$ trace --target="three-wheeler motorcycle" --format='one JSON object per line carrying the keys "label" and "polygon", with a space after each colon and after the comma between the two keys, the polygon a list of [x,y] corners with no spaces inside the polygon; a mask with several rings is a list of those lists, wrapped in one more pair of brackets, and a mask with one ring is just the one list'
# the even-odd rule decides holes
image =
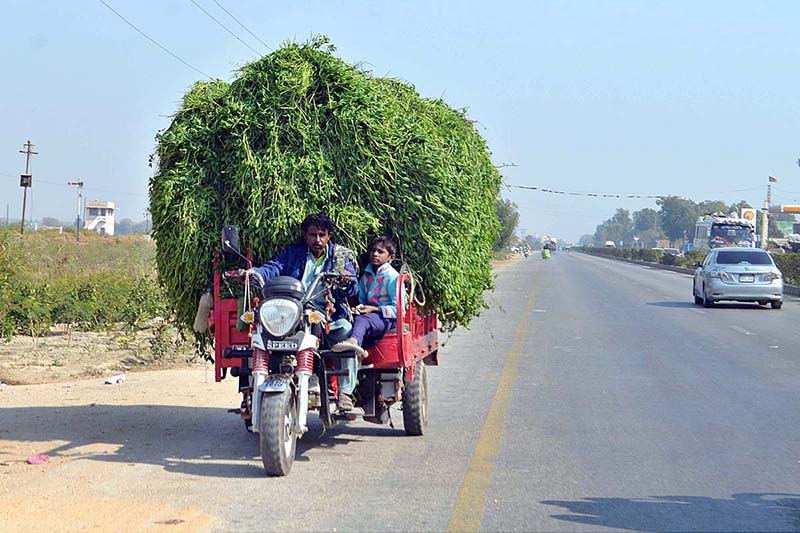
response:
{"label": "three-wheeler motorcycle", "polygon": [[253,286],[256,276],[244,276],[244,298],[236,297],[232,287],[236,274],[226,268],[233,262],[252,268],[251,254],[243,255],[238,249],[238,229],[226,226],[222,238],[222,252],[216,255],[213,272],[213,306],[209,314],[209,329],[214,342],[215,379],[218,383],[229,375],[237,379],[242,398],[241,407],[230,410],[239,414],[248,430],[258,434],[263,465],[268,476],[282,476],[290,473],[295,457],[297,440],[308,431],[307,418],[309,411],[317,411],[324,431],[342,420],[352,420],[360,415],[366,422],[391,425],[390,406],[401,402],[405,434],[415,436],[424,434],[428,421],[428,396],[426,366],[438,365],[438,327],[436,314],[415,303],[410,274],[401,271],[398,285],[396,326],[374,346],[367,348],[368,355],[358,366],[354,410],[341,413],[337,408],[338,378],[348,373],[342,359],[357,357],[354,351],[332,352],[326,337],[330,325],[332,304],[320,310],[321,296],[332,302],[336,288],[356,281],[336,272],[323,272],[307,287],[294,277],[278,276],[259,286]]}

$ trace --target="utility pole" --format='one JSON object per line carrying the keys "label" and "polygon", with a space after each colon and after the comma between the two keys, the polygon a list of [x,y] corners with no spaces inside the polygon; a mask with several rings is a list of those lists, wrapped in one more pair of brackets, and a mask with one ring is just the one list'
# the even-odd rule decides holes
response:
{"label": "utility pole", "polygon": [[767,196],[762,213],[761,248],[766,250],[768,247],[769,215],[769,211],[771,203],[771,189],[772,183],[778,182],[776,178],[772,176],[768,176],[768,183]]}
{"label": "utility pole", "polygon": [[21,153],[26,154],[26,164],[25,173],[21,175],[20,182],[20,186],[24,188],[23,197],[23,202],[20,234],[24,234],[25,214],[27,199],[27,189],[32,186],[32,177],[30,173],[30,160],[32,155],[38,155],[38,152],[32,151],[33,145],[29,139],[26,144],[22,145],[27,149],[23,151],[18,151]]}
{"label": "utility pole", "polygon": [[79,242],[80,238],[80,228],[81,212],[82,190],[84,183],[80,178],[77,182],[68,182],[69,186],[78,186],[77,205],[76,232],[76,241]]}

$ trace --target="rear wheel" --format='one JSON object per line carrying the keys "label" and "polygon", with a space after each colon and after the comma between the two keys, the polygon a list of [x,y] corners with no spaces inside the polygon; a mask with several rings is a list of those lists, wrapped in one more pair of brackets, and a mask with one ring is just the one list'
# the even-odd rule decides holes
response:
{"label": "rear wheel", "polygon": [[781,309],[782,305],[782,300],[777,300],[779,301],[772,301],[771,304],[772,309]]}
{"label": "rear wheel", "polygon": [[703,303],[703,299],[700,297],[698,297],[694,291],[694,287],[693,289],[693,296],[695,305],[700,305]]}
{"label": "rear wheel", "polygon": [[405,381],[403,397],[402,401],[403,407],[403,415],[404,427],[407,435],[412,436],[418,436],[423,435],[428,423],[428,398],[426,368],[425,363],[421,360],[415,364],[414,376],[412,381]]}
{"label": "rear wheel", "polygon": [[707,308],[709,308],[713,306],[714,305],[714,301],[710,298],[708,296],[706,290],[705,285],[703,285],[702,290],[702,296],[701,301],[703,306]]}
{"label": "rear wheel", "polygon": [[295,398],[289,386],[282,393],[262,394],[259,427],[259,437],[262,460],[266,473],[271,476],[283,476],[288,474],[292,467],[295,456],[297,436],[293,431],[296,419],[296,407]]}

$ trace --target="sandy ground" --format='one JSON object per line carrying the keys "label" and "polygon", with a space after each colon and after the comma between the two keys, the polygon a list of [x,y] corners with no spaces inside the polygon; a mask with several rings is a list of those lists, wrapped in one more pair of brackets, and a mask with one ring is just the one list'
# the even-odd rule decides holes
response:
{"label": "sandy ground", "polygon": [[[105,386],[100,378],[55,384],[0,386],[0,529],[4,531],[72,531],[76,530],[121,531],[169,530],[174,531],[199,531],[212,527],[214,519],[203,511],[184,504],[186,477],[165,475],[169,465],[181,461],[185,454],[203,455],[189,447],[185,450],[163,450],[164,437],[185,432],[185,441],[191,442],[190,430],[193,412],[206,413],[210,407],[222,412],[237,401],[235,388],[214,384],[213,366],[197,365],[190,368],[139,372],[130,375],[125,383]],[[40,465],[27,464],[26,459],[44,453],[50,460]]]}
{"label": "sandy ground", "polygon": [[[182,340],[174,330],[168,331],[158,340],[149,328],[130,335],[120,331],[98,333],[94,332],[73,332],[70,336],[64,328],[54,328],[48,336],[37,338],[26,336],[16,336],[9,340],[0,340],[0,382],[11,385],[61,382],[86,377],[109,377],[121,372],[130,372],[144,369],[181,367],[196,360],[192,343]],[[157,340],[160,344],[154,346]]]}

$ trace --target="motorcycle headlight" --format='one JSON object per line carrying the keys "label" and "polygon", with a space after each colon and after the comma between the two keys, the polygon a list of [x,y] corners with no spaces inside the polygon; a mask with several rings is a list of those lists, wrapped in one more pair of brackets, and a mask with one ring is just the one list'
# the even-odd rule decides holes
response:
{"label": "motorcycle headlight", "polygon": [[296,323],[300,315],[301,311],[299,303],[291,300],[280,298],[274,298],[265,301],[261,306],[259,312],[260,321],[263,327],[273,336],[278,337],[282,337],[288,334]]}

